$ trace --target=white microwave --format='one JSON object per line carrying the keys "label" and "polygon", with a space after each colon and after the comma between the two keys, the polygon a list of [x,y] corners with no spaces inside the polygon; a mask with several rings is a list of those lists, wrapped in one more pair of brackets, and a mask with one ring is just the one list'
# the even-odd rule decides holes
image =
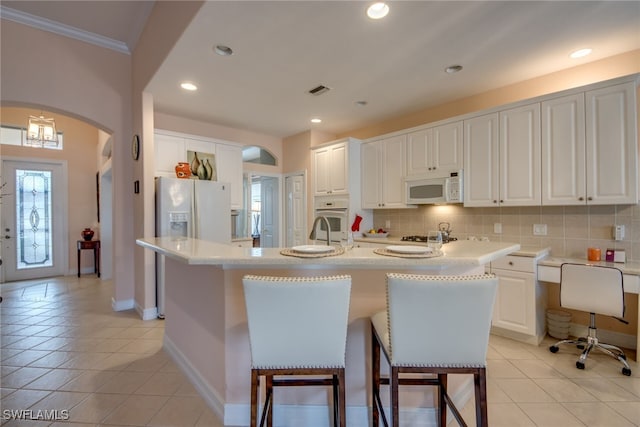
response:
{"label": "white microwave", "polygon": [[463,203],[463,191],[462,170],[451,172],[447,175],[438,177],[418,178],[409,178],[405,179],[405,204],[429,204],[452,203]]}

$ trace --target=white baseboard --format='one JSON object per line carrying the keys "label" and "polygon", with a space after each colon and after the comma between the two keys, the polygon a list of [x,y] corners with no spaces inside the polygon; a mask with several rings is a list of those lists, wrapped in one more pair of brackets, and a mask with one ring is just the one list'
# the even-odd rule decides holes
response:
{"label": "white baseboard", "polygon": [[494,326],[491,326],[491,334],[511,339],[528,344],[534,345],[538,346],[543,339],[545,335],[537,336],[533,336],[525,334],[518,332],[510,331],[506,329]]}
{"label": "white baseboard", "polygon": [[120,311],[129,310],[134,308],[134,300],[132,299],[122,300],[118,301],[113,298],[112,299],[112,309],[115,311]]}
{"label": "white baseboard", "polygon": [[140,316],[142,320],[152,320],[157,318],[158,312],[157,307],[155,307],[144,309],[138,304],[134,302],[135,306],[129,307],[131,308],[135,308],[136,311]]}
{"label": "white baseboard", "polygon": [[[248,426],[250,422],[250,404],[225,404],[223,399],[210,384],[203,380],[202,376],[170,339],[165,334],[163,347],[189,379],[194,387],[203,398],[212,411],[220,418],[224,420],[224,425]],[[325,405],[275,405],[274,407],[274,421],[278,419],[278,426],[285,427],[332,427],[331,413]],[[435,408],[401,408],[400,413],[401,427],[437,427],[437,412]],[[352,427],[370,427],[370,418],[371,408],[367,406],[348,406],[346,410],[347,426]],[[471,375],[451,397],[460,411],[473,396],[473,380]],[[449,411],[448,420],[453,420],[453,417]],[[390,408],[385,408],[388,415]]]}

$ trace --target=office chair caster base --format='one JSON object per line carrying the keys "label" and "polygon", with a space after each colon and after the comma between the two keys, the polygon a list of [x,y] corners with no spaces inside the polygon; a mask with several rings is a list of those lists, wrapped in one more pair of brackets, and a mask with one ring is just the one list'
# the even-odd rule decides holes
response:
{"label": "office chair caster base", "polygon": [[552,353],[557,353],[559,349],[559,347],[554,345],[553,345],[549,347],[549,351]]}
{"label": "office chair caster base", "polygon": [[623,367],[622,370],[622,374],[626,376],[631,376],[631,370],[629,368]]}
{"label": "office chair caster base", "polygon": [[585,368],[585,364],[583,362],[577,361],[576,364],[576,368],[584,370]]}

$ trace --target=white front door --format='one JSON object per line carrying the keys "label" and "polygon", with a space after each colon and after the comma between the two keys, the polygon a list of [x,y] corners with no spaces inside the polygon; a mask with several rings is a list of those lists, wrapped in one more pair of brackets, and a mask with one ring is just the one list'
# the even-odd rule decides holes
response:
{"label": "white front door", "polygon": [[28,160],[4,160],[2,165],[3,179],[6,184],[4,188],[1,206],[2,210],[2,233],[3,281],[24,280],[63,275],[67,264],[66,205],[66,166],[63,162]]}

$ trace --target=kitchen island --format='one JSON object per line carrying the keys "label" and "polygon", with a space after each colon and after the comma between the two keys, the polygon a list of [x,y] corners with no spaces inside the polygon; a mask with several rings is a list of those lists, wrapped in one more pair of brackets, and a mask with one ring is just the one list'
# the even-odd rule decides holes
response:
{"label": "kitchen island", "polygon": [[[352,276],[352,286],[348,333],[346,371],[347,424],[354,427],[369,425],[370,360],[369,355],[369,316],[386,307],[385,272],[455,275],[484,273],[484,264],[518,250],[520,245],[500,242],[460,241],[444,245],[442,256],[429,258],[406,258],[378,255],[370,248],[353,248],[340,255],[315,258],[302,258],[282,255],[278,248],[243,248],[192,239],[176,240],[169,237],[138,239],[137,244],[165,256],[166,303],[164,348],[184,371],[202,396],[227,425],[249,425],[250,353],[246,315],[241,278],[246,274],[285,276],[309,276],[347,274]],[[312,388],[276,390],[275,414],[279,426],[330,426],[330,390]],[[409,390],[402,399],[412,406],[400,416],[409,421],[418,416],[435,416],[431,390]],[[472,397],[473,389],[470,376],[453,376],[450,381],[450,393],[459,404]]]}

